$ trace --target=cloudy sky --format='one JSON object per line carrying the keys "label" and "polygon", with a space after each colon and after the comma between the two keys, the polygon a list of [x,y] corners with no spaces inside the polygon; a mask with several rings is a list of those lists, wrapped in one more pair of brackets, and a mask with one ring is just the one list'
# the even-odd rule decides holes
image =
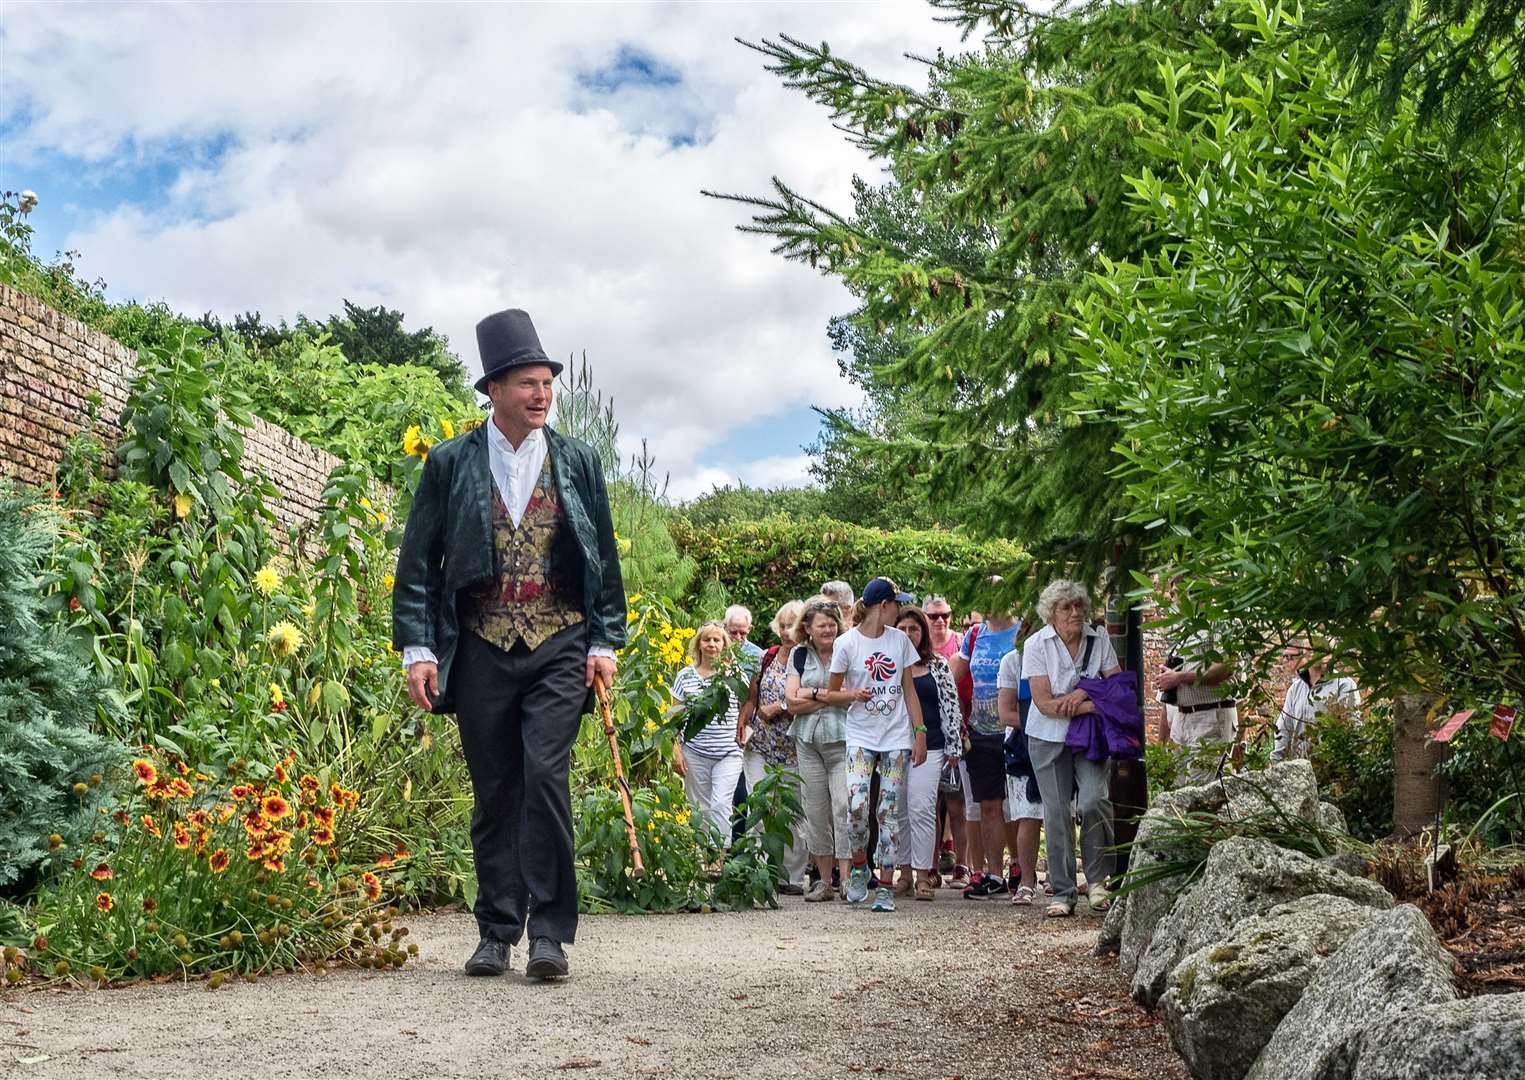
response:
{"label": "cloudy sky", "polygon": [[763,58],[732,40],[785,34],[821,42],[884,76],[921,83],[921,67],[903,56],[958,45],[923,2],[672,4],[302,4],[90,5],[7,1],[0,11],[0,186],[38,192],[36,251],[79,250],[82,274],[106,279],[113,298],[163,299],[186,313],[260,311],[269,319],[337,311],[341,297],[404,310],[409,324],[443,330],[470,367],[478,367],[472,326],[481,315],[510,305],[529,309],[552,356],[587,350],[599,385],[614,396],[628,450],[646,437],[681,498],[738,476],[752,484],[802,483],[816,419],[810,408],[855,402],[830,353],[824,324],[852,304],[839,285],[769,254],[767,239],[734,232],[743,209],[701,197],[700,188],[761,194],[774,174],[829,204],[848,209],[850,177],[876,169],[832,129],[824,112],[762,70]]}

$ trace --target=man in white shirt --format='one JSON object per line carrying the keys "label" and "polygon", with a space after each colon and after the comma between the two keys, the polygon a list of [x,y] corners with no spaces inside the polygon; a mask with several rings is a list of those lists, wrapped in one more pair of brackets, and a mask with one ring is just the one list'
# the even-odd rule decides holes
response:
{"label": "man in white shirt", "polygon": [[1270,759],[1271,763],[1308,757],[1311,749],[1307,729],[1322,716],[1333,710],[1353,710],[1360,705],[1359,688],[1351,677],[1329,675],[1330,657],[1325,653],[1315,653],[1306,641],[1288,651],[1289,655],[1305,661],[1287,691],[1277,720],[1275,744]]}
{"label": "man in white shirt", "polygon": [[409,514],[393,591],[393,645],[402,651],[410,697],[423,710],[456,714],[475,799],[471,833],[478,884],[475,912],[481,941],[466,965],[468,975],[499,975],[508,967],[510,948],[526,935],[531,939],[525,974],[540,979],[565,976],[570,968],[562,945],[574,941],[578,908],[569,783],[570,752],[593,684],[612,682],[615,650],[625,644],[625,600],[602,466],[593,449],[546,426],[560,365],[546,357],[527,313],[513,309],[487,317],[476,327],[484,374],[475,387],[493,403],[490,422],[430,450]]}

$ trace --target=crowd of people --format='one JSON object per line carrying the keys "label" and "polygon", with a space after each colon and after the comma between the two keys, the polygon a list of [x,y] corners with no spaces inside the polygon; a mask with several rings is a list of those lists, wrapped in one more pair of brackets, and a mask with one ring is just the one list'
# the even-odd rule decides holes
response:
{"label": "crowd of people", "polygon": [[[678,746],[673,759],[694,809],[724,835],[731,833],[736,802],[774,766],[798,783],[803,814],[784,860],[780,891],[813,902],[840,900],[888,913],[902,897],[930,902],[940,889],[957,890],[965,899],[1043,905],[1047,917],[1069,917],[1080,905],[1099,913],[1109,905],[1108,882],[1125,869],[1115,852],[1143,808],[1143,724],[1133,675],[1124,679],[1110,636],[1094,619],[1089,591],[1073,580],[1055,579],[1041,592],[1031,624],[1014,612],[967,613],[956,627],[948,600],[931,594],[921,603],[885,578],[874,578],[857,597],[845,581],[826,582],[818,595],[780,605],[769,626],[776,644],[765,649],[752,641],[752,614],[738,605],[698,629],[671,692],[679,708],[710,682],[727,647],[738,647],[752,670],[750,693]],[[1190,782],[1221,769],[1241,737],[1236,702],[1225,695],[1235,665],[1213,656],[1211,637],[1199,634],[1175,645],[1154,680],[1165,707],[1159,735],[1180,747]],[[1331,703],[1357,701],[1354,684],[1311,662],[1302,667],[1281,710],[1273,759],[1306,755],[1306,726]],[[1222,748],[1221,761],[1201,751]]]}

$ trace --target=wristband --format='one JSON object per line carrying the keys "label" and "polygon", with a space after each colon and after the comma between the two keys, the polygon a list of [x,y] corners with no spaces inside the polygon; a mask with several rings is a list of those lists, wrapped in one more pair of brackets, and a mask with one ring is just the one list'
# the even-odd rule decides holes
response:
{"label": "wristband", "polygon": [[918,734],[927,734],[927,728],[925,724],[913,726],[913,733]]}

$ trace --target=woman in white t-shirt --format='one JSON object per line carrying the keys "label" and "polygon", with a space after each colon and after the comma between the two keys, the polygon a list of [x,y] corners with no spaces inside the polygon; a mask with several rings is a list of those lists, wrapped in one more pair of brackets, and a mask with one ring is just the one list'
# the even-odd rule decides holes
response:
{"label": "woman in white t-shirt", "polygon": [[[870,580],[858,605],[856,625],[836,641],[831,662],[830,691],[857,690],[848,712],[846,727],[849,829],[853,854],[846,899],[853,904],[866,900],[870,876],[867,858],[871,780],[876,763],[880,773],[877,864],[891,878],[899,857],[899,805],[906,795],[908,769],[926,760],[926,731],[911,671],[921,658],[907,636],[894,626],[899,610],[898,590],[887,578]],[[877,883],[872,911],[895,911],[891,879]]]}
{"label": "woman in white t-shirt", "polygon": [[[673,768],[684,780],[685,790],[693,810],[715,828],[728,846],[731,835],[731,817],[734,810],[734,794],[743,769],[742,751],[736,740],[739,706],[734,695],[729,695],[729,703],[724,714],[714,719],[674,749]],[[679,671],[670,690],[674,701],[681,705],[709,684],[715,675],[715,662],[730,643],[724,625],[716,620],[700,625],[689,645],[690,664]]]}
{"label": "woman in white t-shirt", "polygon": [[1074,581],[1059,579],[1044,588],[1037,605],[1039,617],[1047,624],[1024,643],[1022,673],[1030,685],[1031,703],[1025,723],[1029,750],[1043,805],[1044,833],[1048,870],[1054,898],[1045,912],[1050,917],[1072,916],[1078,893],[1074,854],[1075,816],[1071,810],[1071,792],[1075,791],[1081,823],[1081,848],[1091,910],[1100,912],[1108,906],[1105,882],[1112,872],[1112,810],[1109,793],[1112,761],[1090,761],[1083,752],[1070,750],[1065,743],[1071,721],[1077,716],[1096,711],[1094,703],[1077,685],[1082,678],[1109,676],[1121,670],[1108,634],[1089,625],[1090,599],[1085,589]]}

